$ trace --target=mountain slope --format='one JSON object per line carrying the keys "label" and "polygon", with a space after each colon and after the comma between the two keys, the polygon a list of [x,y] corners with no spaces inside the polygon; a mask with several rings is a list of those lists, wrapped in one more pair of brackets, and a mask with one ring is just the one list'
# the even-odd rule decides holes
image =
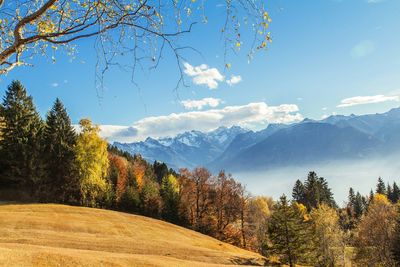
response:
{"label": "mountain slope", "polygon": [[379,132],[384,128],[388,128],[393,125],[399,125],[400,121],[400,108],[394,108],[387,112],[380,114],[370,114],[357,116],[353,114],[348,116],[339,115],[331,116],[321,121],[321,122],[328,123],[335,125],[339,127],[352,127],[356,129],[365,133],[379,137]]}
{"label": "mountain slope", "polygon": [[240,170],[251,170],[296,165],[311,162],[315,162],[333,159],[348,159],[363,158],[370,155],[380,148],[383,144],[380,140],[351,127],[341,128],[327,123],[309,122],[294,125],[284,129],[279,130],[262,141],[246,149],[229,160],[216,163],[217,169]]}
{"label": "mountain slope", "polygon": [[34,205],[0,205],[0,266],[205,266],[243,264],[263,264],[263,258],[258,254],[246,251],[193,231],[164,222],[150,218],[111,211],[87,208],[58,205],[32,204]]}
{"label": "mountain slope", "polygon": [[221,155],[207,166],[213,169],[221,164],[219,162],[227,162],[231,160],[240,153],[246,149],[254,145],[275,133],[276,132],[289,126],[288,125],[280,124],[270,124],[266,129],[256,132],[251,131],[239,134],[235,137],[226,149]]}

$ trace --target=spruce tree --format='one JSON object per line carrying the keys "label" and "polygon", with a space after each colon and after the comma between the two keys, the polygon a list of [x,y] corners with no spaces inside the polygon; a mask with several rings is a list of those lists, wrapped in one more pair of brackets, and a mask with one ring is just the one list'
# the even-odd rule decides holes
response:
{"label": "spruce tree", "polygon": [[400,199],[400,190],[396,183],[394,181],[393,186],[392,193],[392,197],[391,199],[392,203],[397,203]]}
{"label": "spruce tree", "polygon": [[305,182],[305,204],[310,211],[313,208],[317,207],[320,202],[321,196],[321,192],[317,174],[314,172],[309,172],[308,176]]}
{"label": "spruce tree", "polygon": [[76,195],[78,190],[78,181],[74,178],[77,176],[74,172],[74,164],[75,160],[74,147],[75,146],[77,137],[71,123],[70,119],[64,106],[61,101],[57,98],[52,108],[47,115],[44,133],[44,157],[46,160],[45,168],[46,176],[42,184],[43,194],[47,194],[48,200],[53,200],[59,202],[65,202],[72,198],[76,199]]}
{"label": "spruce tree", "polygon": [[333,197],[333,193],[329,187],[327,181],[322,177],[318,177],[315,172],[310,172],[304,184],[304,200],[302,203],[306,206],[309,211],[313,208],[317,208],[320,204],[324,203],[331,207],[337,207],[336,203]]}
{"label": "spruce tree", "polygon": [[369,203],[373,200],[374,196],[374,193],[372,189],[371,188],[369,195],[368,203],[369,201]]}
{"label": "spruce tree", "polygon": [[299,180],[297,180],[293,188],[292,192],[292,196],[293,200],[299,203],[300,203],[304,204],[305,200],[305,189],[303,183]]}
{"label": "spruce tree", "polygon": [[393,191],[391,186],[388,182],[387,187],[386,191],[387,195],[387,196],[390,201],[392,201],[393,195]]}
{"label": "spruce tree", "polygon": [[3,101],[2,115],[4,122],[4,127],[2,131],[2,153],[1,158],[3,169],[2,179],[8,184],[20,185],[30,188],[32,191],[40,181],[42,174],[41,145],[41,139],[43,124],[41,119],[33,104],[32,97],[27,95],[26,90],[19,81],[13,81],[6,91]]}
{"label": "spruce tree", "polygon": [[354,207],[355,201],[356,195],[355,197],[354,189],[352,188],[349,189],[348,202],[348,206],[355,208]]}
{"label": "spruce tree", "polygon": [[[288,203],[286,196],[283,195],[278,203],[276,204],[275,209],[269,221],[268,232],[268,238],[270,243],[266,248],[266,254],[271,255],[270,253],[279,255],[282,263],[290,264],[288,266],[294,266],[298,263],[307,263],[309,259],[309,255],[313,252],[313,233],[311,229],[311,222],[306,220],[304,212]],[[305,207],[300,204],[305,209]]]}
{"label": "spruce tree", "polygon": [[171,173],[170,175],[163,177],[160,190],[160,194],[163,201],[162,213],[162,217],[166,220],[173,223],[179,223],[179,212],[178,214],[179,208],[179,185],[177,180]]}
{"label": "spruce tree", "polygon": [[378,181],[376,188],[376,193],[384,195],[387,195],[386,187],[384,182],[383,181],[381,177],[380,178],[379,176]]}
{"label": "spruce tree", "polygon": [[319,184],[321,193],[320,194],[320,203],[324,203],[333,208],[336,208],[337,206],[333,196],[332,190],[329,188],[328,183],[325,178],[321,177],[320,176],[318,180]]}
{"label": "spruce tree", "polygon": [[358,191],[355,198],[354,207],[354,211],[356,218],[360,218],[364,212],[365,208],[364,207],[363,199],[360,193]]}
{"label": "spruce tree", "polygon": [[158,183],[161,184],[164,177],[168,176],[169,172],[167,165],[158,161],[154,161],[153,166],[154,172],[156,176]]}

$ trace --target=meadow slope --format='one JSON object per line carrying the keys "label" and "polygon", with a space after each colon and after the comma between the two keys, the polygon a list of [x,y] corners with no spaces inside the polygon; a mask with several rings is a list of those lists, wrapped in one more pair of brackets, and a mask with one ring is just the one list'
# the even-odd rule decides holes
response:
{"label": "meadow slope", "polygon": [[220,266],[241,264],[252,265],[263,264],[263,258],[259,255],[230,245],[196,232],[161,221],[141,216],[106,210],[50,204],[34,204],[14,205],[0,205],[0,266],[194,266]]}

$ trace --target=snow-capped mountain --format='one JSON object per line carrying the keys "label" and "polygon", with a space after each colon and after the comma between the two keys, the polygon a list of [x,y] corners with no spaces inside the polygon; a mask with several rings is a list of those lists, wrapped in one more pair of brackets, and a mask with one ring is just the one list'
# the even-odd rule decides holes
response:
{"label": "snow-capped mountain", "polygon": [[232,128],[221,127],[213,131],[206,133],[195,131],[186,132],[173,137],[162,138],[158,139],[148,138],[144,141],[131,143],[121,143],[115,142],[114,145],[119,148],[132,154],[140,154],[149,161],[159,160],[167,163],[172,167],[176,168],[187,167],[191,168],[196,166],[205,165],[212,161],[223,153],[232,140],[239,134],[247,132],[247,130],[237,126],[230,127]]}
{"label": "snow-capped mountain", "polygon": [[320,121],[306,119],[299,123],[288,125],[272,125],[272,128],[268,127],[264,130],[256,133],[250,132],[239,135],[235,138],[222,155],[208,166],[213,170],[224,169],[241,171],[245,170],[266,169],[335,160],[367,159],[377,157],[382,157],[393,154],[400,154],[400,107],[381,114],[372,114],[359,116],[353,115],[346,116],[340,115],[332,116]]}
{"label": "snow-capped mountain", "polygon": [[159,160],[165,162],[174,168],[204,166],[216,171],[223,169],[230,171],[239,171],[278,167],[335,160],[367,159],[373,157],[379,157],[400,152],[400,107],[381,114],[373,114],[358,116],[354,115],[346,116],[341,115],[331,116],[321,121],[306,119],[301,122],[289,125],[281,124],[271,124],[263,130],[257,132],[245,130],[239,127],[226,128],[222,127],[207,133],[196,131],[186,132],[170,138],[153,139],[149,138],[142,142],[127,144],[113,143],[119,148],[133,154],[140,154],[150,161]]}

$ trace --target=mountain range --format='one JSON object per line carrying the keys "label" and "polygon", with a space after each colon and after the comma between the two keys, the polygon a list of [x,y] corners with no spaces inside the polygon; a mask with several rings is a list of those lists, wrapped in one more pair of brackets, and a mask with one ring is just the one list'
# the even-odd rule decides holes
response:
{"label": "mountain range", "polygon": [[242,171],[273,168],[336,160],[365,159],[393,154],[400,151],[400,108],[395,108],[385,113],[356,116],[333,115],[320,121],[308,119],[292,124],[271,124],[266,128],[260,131],[250,131],[234,125],[232,128],[222,127],[207,133],[196,131],[185,132],[174,137],[155,139],[149,137],[145,141],[132,143],[113,143],[119,148],[132,154],[140,154],[149,161],[162,161],[174,168],[204,166],[214,171],[225,169],[229,171]]}

